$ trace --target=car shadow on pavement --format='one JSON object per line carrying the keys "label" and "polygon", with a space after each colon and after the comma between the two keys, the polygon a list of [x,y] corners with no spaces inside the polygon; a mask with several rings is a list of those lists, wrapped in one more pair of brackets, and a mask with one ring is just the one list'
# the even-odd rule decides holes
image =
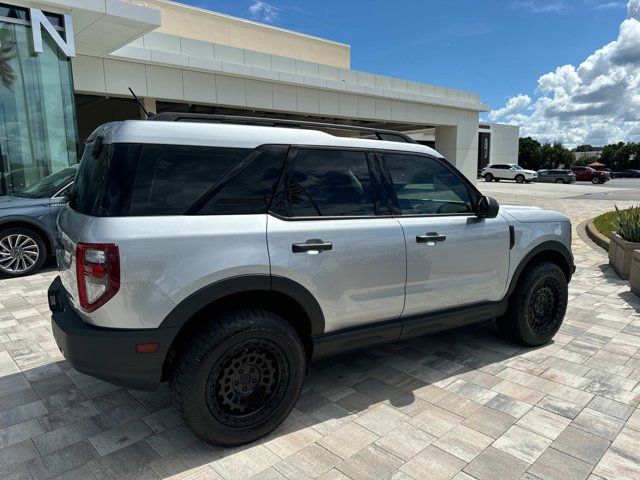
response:
{"label": "car shadow on pavement", "polygon": [[[46,364],[0,378],[0,391],[23,391],[24,402],[40,400],[44,408],[38,419],[45,433],[32,437],[35,445],[46,445],[56,430],[66,429],[62,439],[73,438],[74,445],[38,448],[39,456],[55,455],[59,448],[81,448],[91,472],[128,473],[151,468],[155,474],[163,478],[212,465],[214,469],[231,472],[235,469],[245,477],[248,469],[256,468],[256,473],[280,461],[289,462],[295,453],[317,442],[321,445],[348,443],[354,423],[380,436],[407,422],[427,431],[429,422],[464,412],[458,410],[486,405],[508,414],[510,409],[522,408],[515,400],[490,389],[504,380],[497,375],[514,361],[523,369],[540,352],[555,345],[551,343],[538,349],[524,349],[503,339],[491,321],[438,334],[368,349],[312,363],[297,405],[284,423],[268,436],[249,445],[227,448],[205,445],[190,432],[173,407],[170,390],[165,383],[157,392],[141,392],[123,389],[77,372],[64,361]],[[47,459],[36,458],[30,461],[47,463]],[[0,407],[5,403],[0,392]]]}

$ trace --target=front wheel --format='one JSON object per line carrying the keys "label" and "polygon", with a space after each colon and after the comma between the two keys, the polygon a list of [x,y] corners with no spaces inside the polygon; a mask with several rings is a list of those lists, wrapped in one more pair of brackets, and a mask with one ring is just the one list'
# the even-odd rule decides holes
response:
{"label": "front wheel", "polygon": [[490,173],[486,173],[484,176],[485,181],[487,182],[491,182],[493,179],[493,175]]}
{"label": "front wheel", "polygon": [[0,273],[6,277],[19,277],[31,274],[39,271],[46,259],[46,248],[44,242],[39,234],[29,229],[23,228],[8,228],[0,232]]}
{"label": "front wheel", "polygon": [[234,446],[249,443],[269,433],[282,423],[292,410],[300,394],[306,365],[306,356],[299,336],[282,318],[268,311],[256,309],[244,309],[222,315],[194,335],[193,339],[180,356],[172,376],[171,383],[176,408],[194,434],[205,442],[223,446]]}
{"label": "front wheel", "polygon": [[515,181],[520,184],[524,183],[525,179],[525,177],[523,175],[519,174],[515,176]]}
{"label": "front wheel", "polygon": [[529,347],[543,345],[552,339],[559,329],[563,321],[567,306],[568,298],[568,291],[567,280],[561,268],[556,264],[547,261],[536,264],[524,273],[509,301],[508,309],[504,316],[497,319],[498,328],[510,340]]}
{"label": "front wheel", "polygon": [[554,182],[556,183],[559,184],[563,184],[566,182],[562,179],[558,179]]}
{"label": "front wheel", "polygon": [[593,184],[597,184],[601,183],[601,182],[599,178],[594,176],[595,177],[592,177],[591,181]]}

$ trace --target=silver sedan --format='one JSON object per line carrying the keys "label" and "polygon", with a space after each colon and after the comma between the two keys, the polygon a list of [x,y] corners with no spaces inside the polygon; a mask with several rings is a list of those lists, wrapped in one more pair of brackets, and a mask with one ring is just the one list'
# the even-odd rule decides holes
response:
{"label": "silver sedan", "polygon": [[563,170],[559,169],[553,170],[548,170],[538,170],[538,176],[537,181],[547,183],[563,183],[561,184],[574,183],[576,180],[576,176],[572,171],[568,170]]}

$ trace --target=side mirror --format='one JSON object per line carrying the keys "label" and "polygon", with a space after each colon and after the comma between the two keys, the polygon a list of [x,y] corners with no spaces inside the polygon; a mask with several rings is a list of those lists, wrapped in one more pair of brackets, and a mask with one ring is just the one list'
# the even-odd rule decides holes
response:
{"label": "side mirror", "polygon": [[499,203],[493,197],[482,196],[478,198],[477,204],[476,215],[480,218],[496,218],[498,214],[499,210]]}

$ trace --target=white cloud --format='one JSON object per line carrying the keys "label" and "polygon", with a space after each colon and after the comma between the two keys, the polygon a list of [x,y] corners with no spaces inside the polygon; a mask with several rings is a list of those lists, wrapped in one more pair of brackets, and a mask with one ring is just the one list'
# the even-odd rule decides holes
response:
{"label": "white cloud", "polygon": [[513,7],[527,10],[533,13],[559,13],[564,11],[568,8],[564,1],[560,0],[559,1],[523,0],[512,2]]}
{"label": "white cloud", "polygon": [[610,9],[621,8],[626,6],[627,5],[623,2],[611,1],[613,2],[599,3],[593,6],[594,10],[603,10]]}
{"label": "white cloud", "polygon": [[257,0],[255,0],[249,8],[249,13],[252,19],[257,20],[268,23],[272,23],[279,16],[280,9],[268,3]]}
{"label": "white cloud", "polygon": [[490,112],[488,116],[489,120],[494,121],[506,117],[510,117],[519,113],[525,108],[531,104],[531,99],[528,95],[520,94],[516,96],[509,99],[505,107],[494,111]]}
{"label": "white cloud", "polygon": [[521,135],[529,135],[544,141],[561,141],[571,146],[582,143],[598,145],[620,141],[640,141],[640,0],[629,0],[628,5],[628,18],[621,24],[618,38],[595,52],[578,66],[566,65],[542,76],[538,80],[535,100],[531,100],[527,95],[520,94],[510,99],[505,107],[489,112],[489,120],[521,125]]}

